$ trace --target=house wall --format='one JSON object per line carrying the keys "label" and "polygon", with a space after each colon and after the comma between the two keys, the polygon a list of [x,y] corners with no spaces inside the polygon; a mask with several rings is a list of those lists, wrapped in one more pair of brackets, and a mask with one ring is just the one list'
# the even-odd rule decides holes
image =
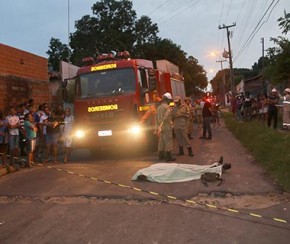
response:
{"label": "house wall", "polygon": [[45,102],[51,103],[51,95],[48,74],[48,60],[45,58],[8,46],[0,43],[0,109],[3,110],[9,106],[16,105],[29,100],[30,98],[34,99],[35,106]]}

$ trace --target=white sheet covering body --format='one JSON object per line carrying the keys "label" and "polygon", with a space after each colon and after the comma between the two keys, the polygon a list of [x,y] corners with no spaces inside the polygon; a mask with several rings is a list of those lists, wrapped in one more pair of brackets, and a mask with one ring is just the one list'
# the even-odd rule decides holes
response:
{"label": "white sheet covering body", "polygon": [[218,173],[221,177],[222,171],[222,164],[216,163],[209,165],[198,165],[188,164],[166,163],[158,163],[150,166],[146,168],[138,170],[132,178],[132,180],[138,180],[138,175],[143,175],[147,177],[147,180],[152,181],[150,182],[166,183],[183,182],[200,179],[202,174],[206,172]]}

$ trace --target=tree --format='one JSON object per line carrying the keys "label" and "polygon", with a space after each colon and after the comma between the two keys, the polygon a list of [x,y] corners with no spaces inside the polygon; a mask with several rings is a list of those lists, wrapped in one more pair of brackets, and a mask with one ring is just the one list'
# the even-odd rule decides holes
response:
{"label": "tree", "polygon": [[290,41],[286,38],[280,36],[280,37],[275,38],[271,38],[271,42],[272,41],[278,46],[270,48],[267,51],[267,56],[269,60],[269,64],[266,69],[266,73],[268,77],[271,77],[271,80],[275,83],[280,83],[290,78]]}
{"label": "tree", "polygon": [[230,79],[230,73],[229,69],[224,69],[218,71],[215,76],[210,82],[213,91],[212,93],[217,96],[219,96],[219,94],[228,92],[231,88]]}
{"label": "tree", "polygon": [[279,27],[283,30],[282,32],[283,34],[287,34],[290,30],[290,13],[286,13],[286,11],[284,11],[284,17],[280,17],[278,20],[279,24]]}
{"label": "tree", "polygon": [[82,58],[90,56],[94,56],[100,53],[109,53],[115,51],[122,51],[126,50],[130,52],[132,58],[142,58],[151,60],[166,59],[180,67],[180,71],[185,76],[186,87],[191,88],[187,93],[188,95],[197,90],[196,87],[202,89],[207,86],[206,77],[203,67],[199,65],[196,59],[186,57],[187,54],[177,45],[170,40],[166,39],[162,39],[157,36],[158,30],[157,24],[153,23],[148,16],[143,16],[138,20],[136,13],[132,8],[132,2],[128,0],[123,0],[119,1],[113,0],[100,0],[92,6],[93,16],[85,15],[79,20],[75,22],[76,31],[70,35],[70,46],[72,50],[71,59],[73,64],[80,66]]}
{"label": "tree", "polygon": [[[273,41],[276,46],[268,48],[266,57],[261,57],[258,61],[253,64],[250,75],[254,76],[260,73],[264,66],[264,75],[271,83],[278,84],[285,82],[290,79],[290,44],[289,39],[279,36],[276,38],[272,38],[269,40]],[[290,13],[286,13],[284,10],[284,16],[278,19],[279,26],[282,30],[282,34],[287,34],[290,30]]]}
{"label": "tree", "polygon": [[118,1],[112,0],[103,0],[93,5],[92,10],[97,19],[99,28],[98,32],[97,41],[101,48],[103,52],[109,52],[112,50],[127,50],[131,52],[133,45],[135,41],[134,36],[134,32],[136,17],[136,12],[132,8],[132,2],[127,0]]}
{"label": "tree", "polygon": [[68,61],[70,55],[70,51],[69,47],[65,44],[62,44],[60,40],[59,39],[51,38],[50,40],[49,49],[46,53],[49,55],[49,59],[48,60],[49,64],[51,65],[54,71],[59,71],[59,64],[61,60],[65,60]]}
{"label": "tree", "polygon": [[192,56],[189,56],[186,60],[186,62],[183,67],[185,68],[181,71],[183,71],[185,82],[186,91],[187,95],[191,95],[191,94],[195,95],[199,95],[201,90],[203,90],[207,87],[208,83],[205,70],[204,70],[203,66],[202,66],[198,64],[198,60]]}
{"label": "tree", "polygon": [[144,55],[143,49],[149,48],[147,44],[153,44],[159,41],[159,39],[157,36],[158,31],[158,27],[157,24],[153,24],[150,18],[146,16],[142,16],[139,20],[136,21],[135,26],[134,33],[135,37],[135,41],[133,49],[133,53],[135,57],[144,57],[145,53]]}
{"label": "tree", "polygon": [[70,46],[73,51],[72,50],[72,55],[71,59],[72,63],[80,67],[82,58],[95,55],[98,51],[98,46],[97,38],[99,34],[99,24],[96,18],[85,15],[78,21],[76,21],[75,25],[76,31],[72,34],[70,36]]}
{"label": "tree", "polygon": [[200,90],[207,88],[207,80],[206,73],[203,67],[198,64],[198,60],[191,56],[187,58],[187,54],[182,50],[180,46],[177,45],[168,39],[157,39],[154,43],[148,44],[144,44],[141,49],[143,53],[143,58],[151,59],[155,60],[166,59],[175,64],[180,68],[180,72],[183,76],[185,81],[186,92],[188,96],[192,95],[196,95],[200,93]]}
{"label": "tree", "polygon": [[142,55],[142,49],[140,48],[142,45],[154,42],[157,38],[158,28],[156,24],[153,24],[149,17],[143,16],[137,20],[136,13],[132,8],[132,2],[127,0],[118,1],[112,0],[101,0],[93,5],[92,9],[94,17],[85,16],[75,24],[76,31],[71,36],[71,40],[70,45],[73,50],[72,58],[75,65],[80,65],[83,57],[96,55],[98,52],[105,53],[109,53],[113,51],[122,51],[126,50],[130,52],[132,56],[136,57]]}

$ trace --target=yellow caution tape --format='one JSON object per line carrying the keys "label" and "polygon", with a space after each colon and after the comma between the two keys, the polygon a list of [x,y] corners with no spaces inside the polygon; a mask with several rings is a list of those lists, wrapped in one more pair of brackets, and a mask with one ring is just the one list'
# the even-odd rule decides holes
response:
{"label": "yellow caution tape", "polygon": [[[283,219],[277,218],[271,218],[267,217],[254,213],[249,213],[241,212],[235,209],[230,208],[226,208],[210,204],[205,204],[196,202],[191,200],[185,199],[180,198],[168,195],[164,195],[156,192],[143,190],[139,188],[129,186],[121,184],[112,183],[112,182],[106,180],[102,180],[94,177],[89,177],[82,174],[77,174],[73,172],[69,171],[66,171],[59,168],[55,168],[48,165],[45,165],[45,167],[49,168],[50,169],[55,169],[58,171],[62,171],[67,173],[70,174],[78,175],[78,176],[90,178],[90,179],[100,181],[109,184],[113,184],[124,188],[128,188],[132,189],[136,191],[147,193],[158,196],[160,196],[175,200],[181,200],[188,203],[192,204],[196,204],[208,207],[222,210],[226,210],[233,213],[247,214],[250,216],[258,218],[270,219],[275,221],[278,222],[288,224],[288,221]],[[44,164],[39,164],[37,165],[44,166]]]}

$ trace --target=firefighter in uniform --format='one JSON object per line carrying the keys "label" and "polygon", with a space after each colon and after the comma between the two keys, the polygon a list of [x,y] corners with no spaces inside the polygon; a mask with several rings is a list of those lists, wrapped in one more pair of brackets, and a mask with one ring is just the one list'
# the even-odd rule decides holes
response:
{"label": "firefighter in uniform", "polygon": [[185,97],[184,101],[187,106],[189,107],[190,115],[188,121],[188,129],[187,134],[188,132],[188,137],[191,141],[193,139],[192,136],[193,129],[194,113],[194,109],[191,103],[191,98],[189,97]]}
{"label": "firefighter in uniform", "polygon": [[157,129],[156,123],[156,119],[157,109],[160,104],[162,100],[160,97],[156,97],[154,100],[155,104],[150,106],[150,107],[142,117],[140,123],[142,124],[146,124],[147,122],[149,126],[150,125],[154,127],[154,131],[158,130]]}
{"label": "firefighter in uniform", "polygon": [[283,128],[286,129],[290,128],[290,88],[286,88],[284,92],[285,96],[284,94],[283,101]]}
{"label": "firefighter in uniform", "polygon": [[162,100],[160,97],[155,97],[154,100],[154,105],[151,105],[144,115],[142,117],[140,123],[144,126],[146,127],[146,131],[148,140],[149,149],[152,150],[156,151],[157,143],[158,143],[157,134],[158,127],[157,126],[157,109],[159,106]]}
{"label": "firefighter in uniform", "polygon": [[173,144],[172,125],[172,112],[171,108],[169,104],[172,99],[172,98],[171,94],[167,92],[163,96],[161,105],[158,107],[157,112],[157,121],[158,129],[159,141],[158,145],[159,159],[160,160],[166,159],[167,163],[169,161],[175,161],[176,159],[172,157],[171,152],[173,148]]}
{"label": "firefighter in uniform", "polygon": [[193,155],[194,157],[192,150],[190,142],[188,136],[188,125],[191,117],[190,110],[189,106],[186,104],[181,102],[181,97],[177,96],[174,99],[175,106],[174,106],[172,114],[173,114],[173,125],[174,131],[179,147],[179,154],[177,155],[184,155],[184,148],[185,146],[188,150],[188,155],[192,157]]}

